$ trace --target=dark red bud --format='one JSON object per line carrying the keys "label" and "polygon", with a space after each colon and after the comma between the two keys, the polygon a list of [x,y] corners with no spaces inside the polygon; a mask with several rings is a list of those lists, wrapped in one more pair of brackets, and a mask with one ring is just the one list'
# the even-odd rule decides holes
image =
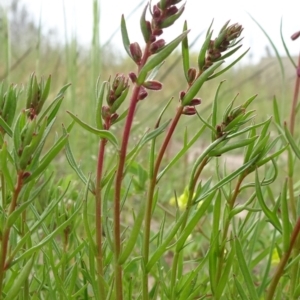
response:
{"label": "dark red bud", "polygon": [[151,35],[150,38],[150,42],[152,43],[156,41],[156,36],[155,35]]}
{"label": "dark red bud", "polygon": [[148,93],[144,87],[142,86],[141,86],[138,96],[138,100],[142,100],[146,98],[148,94]]}
{"label": "dark red bud", "polygon": [[150,45],[150,52],[153,54],[157,52],[163,47],[164,47],[165,43],[165,40],[163,39],[159,39],[161,40],[158,40]]}
{"label": "dark red bud", "polygon": [[189,104],[191,106],[196,106],[200,104],[201,104],[202,100],[199,98],[195,98],[194,100],[193,98]]}
{"label": "dark red bud", "polygon": [[111,113],[110,115],[110,108],[107,106],[103,106],[102,109],[101,114],[103,119],[107,119],[105,118],[110,117]]}
{"label": "dark red bud", "polygon": [[152,34],[155,36],[160,36],[163,32],[163,30],[159,28],[157,28],[153,30]]}
{"label": "dark red bud", "polygon": [[132,83],[135,83],[137,79],[137,77],[135,73],[134,72],[130,72],[129,75],[130,80],[131,78]]}
{"label": "dark red bud", "polygon": [[176,6],[173,6],[169,7],[166,11],[166,16],[171,16],[177,13],[178,12],[178,8]]}
{"label": "dark red bud", "polygon": [[31,174],[32,173],[27,171],[22,174],[22,179],[24,180],[30,176]]}
{"label": "dark red bud", "polygon": [[185,106],[183,110],[182,114],[187,115],[195,115],[197,111],[196,111],[195,107],[191,106]]}
{"label": "dark red bud", "polygon": [[138,64],[139,64],[142,57],[142,52],[140,47],[138,43],[136,42],[130,44],[130,52],[134,61]]}
{"label": "dark red bud", "polygon": [[161,16],[161,11],[156,4],[155,6],[154,4],[153,9],[153,18],[157,19],[158,18]]}
{"label": "dark red bud", "polygon": [[292,41],[293,40],[296,40],[300,35],[300,31],[299,31],[295,33],[291,36]]}
{"label": "dark red bud", "polygon": [[148,89],[153,90],[161,90],[162,88],[162,83],[161,83],[158,81],[152,80],[154,81],[148,81],[143,83],[143,86]]}
{"label": "dark red bud", "polygon": [[188,71],[188,83],[192,83],[195,79],[196,78],[197,72],[195,68],[190,68]]}
{"label": "dark red bud", "polygon": [[119,115],[117,113],[113,113],[110,118],[110,121],[112,124],[118,119]]}
{"label": "dark red bud", "polygon": [[181,91],[179,95],[180,100],[184,100],[183,99],[186,93],[185,91]]}

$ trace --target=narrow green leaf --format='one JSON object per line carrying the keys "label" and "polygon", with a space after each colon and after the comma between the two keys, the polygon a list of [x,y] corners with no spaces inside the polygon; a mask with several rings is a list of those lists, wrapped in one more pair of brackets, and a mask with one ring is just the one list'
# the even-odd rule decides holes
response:
{"label": "narrow green leaf", "polygon": [[235,171],[230,174],[217,183],[216,185],[209,189],[206,193],[201,195],[200,197],[195,200],[195,202],[199,202],[200,201],[209,195],[209,194],[217,189],[221,188],[224,185],[231,181],[235,178],[241,174],[251,166],[256,160],[256,158],[253,158],[253,159],[249,161],[243,165]]}
{"label": "narrow green leaf", "polygon": [[11,176],[11,172],[8,166],[8,158],[9,154],[7,150],[7,144],[5,141],[2,146],[2,148],[0,148],[0,165],[1,169],[0,170],[0,174],[3,174],[4,177],[6,182],[8,185],[10,191],[14,191],[14,184],[13,180]]}
{"label": "narrow green leaf", "polygon": [[297,145],[292,135],[287,127],[287,123],[285,121],[284,125],[284,129],[285,135],[287,139],[291,146],[291,147],[298,158],[299,160],[300,158],[300,149]]}
{"label": "narrow green leaf", "polygon": [[101,85],[100,90],[98,90],[99,80],[99,78],[97,82],[96,95],[96,110],[95,114],[96,124],[97,129],[103,130],[102,115],[102,109],[104,94],[106,87],[109,83],[106,81],[104,81]]}
{"label": "narrow green leaf", "polygon": [[130,42],[127,30],[126,23],[124,16],[125,15],[122,15],[121,22],[121,30],[123,45],[125,49],[125,50],[129,56],[129,57],[133,58],[132,57],[130,50]]}
{"label": "narrow green leaf", "polygon": [[72,215],[68,217],[69,218],[54,230],[47,236],[41,241],[38,244],[27,250],[18,257],[13,263],[15,264],[19,262],[24,260],[26,257],[30,256],[35,252],[37,251],[43,246],[53,239],[57,234],[61,232],[72,222],[74,218],[78,217],[78,214],[81,209],[82,203],[74,210],[74,211]]}
{"label": "narrow green leaf", "polygon": [[194,98],[201,88],[203,84],[207,81],[208,77],[212,75],[217,68],[220,67],[223,62],[224,61],[219,61],[211,66],[202,73],[195,81],[191,87],[185,95],[182,101],[182,105],[184,106],[189,105],[189,104],[193,98]]}
{"label": "narrow green leaf", "polygon": [[143,201],[140,206],[140,209],[137,216],[134,221],[134,223],[130,236],[127,240],[127,243],[122,252],[119,259],[119,265],[123,265],[128,258],[136,244],[137,239],[139,234],[140,234],[141,229],[144,218],[145,209],[146,205],[145,206],[146,201]]}
{"label": "narrow green leaf", "polygon": [[280,32],[281,40],[283,45],[288,58],[289,58],[294,68],[297,69],[297,66],[292,57],[286,44],[284,39],[282,27],[284,26],[282,26],[283,24],[282,19],[281,17],[280,28]]}
{"label": "narrow green leaf", "polygon": [[176,247],[176,251],[178,252],[184,247],[184,243],[185,243],[188,237],[195,228],[195,227],[198,223],[201,217],[206,213],[208,208],[211,203],[211,202],[215,195],[216,191],[216,190],[211,193],[208,196],[201,204],[200,206],[192,217],[191,217],[186,226],[180,235]]}
{"label": "narrow green leaf", "polygon": [[250,49],[251,48],[249,48],[234,61],[229,65],[220,71],[209,77],[207,80],[210,80],[219,76],[224,73],[232,67],[240,60],[245,56]]}
{"label": "narrow green leaf", "polygon": [[234,276],[235,286],[236,284],[237,290],[242,300],[249,300],[249,299],[246,294],[243,287],[242,286],[238,280],[236,276]]}
{"label": "narrow green leaf", "polygon": [[154,265],[161,257],[166,250],[167,247],[177,233],[184,219],[184,213],[176,222],[176,223],[169,228],[172,228],[167,236],[164,237],[164,240],[156,250],[150,258],[146,266],[146,271],[147,273],[150,272],[150,271]]}
{"label": "narrow green leaf", "polygon": [[142,13],[140,20],[140,24],[141,32],[142,32],[145,43],[148,43],[150,39],[151,34],[150,30],[147,25],[146,17],[146,13],[149,5],[149,3],[147,3]]}
{"label": "narrow green leaf", "polygon": [[40,101],[42,105],[43,105],[48,97],[50,91],[51,83],[51,76],[50,74],[46,82],[45,86],[43,90],[43,93],[42,93]]}
{"label": "narrow green leaf", "polygon": [[282,233],[282,228],[276,213],[274,213],[269,209],[265,203],[265,201],[262,193],[261,186],[258,175],[258,171],[256,170],[256,178],[255,182],[256,190],[256,195],[259,203],[264,213],[269,220],[280,233]]}
{"label": "narrow green leaf", "polygon": [[35,262],[35,257],[34,253],[30,259],[29,259],[21,270],[18,276],[14,280],[13,284],[10,288],[5,298],[7,300],[17,299],[15,298],[18,296],[20,296],[20,291],[21,291],[25,281],[26,280],[28,279],[30,273],[33,266],[34,260]]}
{"label": "narrow green leaf", "polygon": [[31,175],[24,180],[24,183],[27,183],[37,177],[44,171],[54,158],[62,149],[66,143],[68,136],[63,136],[65,137],[61,137],[57,142],[45,155],[40,162],[39,166],[31,173]]}
{"label": "narrow green leaf", "polygon": [[70,115],[76,123],[77,123],[83,128],[90,132],[99,136],[103,139],[107,139],[109,141],[118,149],[118,141],[117,139],[110,131],[106,130],[100,130],[89,125],[80,120],[79,118],[72,113],[68,111],[67,110],[68,115],[69,113]]}
{"label": "narrow green leaf", "polygon": [[223,292],[230,279],[229,277],[230,271],[234,263],[234,259],[235,249],[236,248],[232,247],[228,256],[227,257],[224,268],[219,281],[216,288],[216,299],[221,299]]}
{"label": "narrow green leaf", "polygon": [[11,227],[15,223],[17,219],[21,214],[28,206],[31,202],[32,203],[41,192],[44,188],[49,182],[51,178],[51,175],[46,181],[33,192],[30,194],[30,198],[17,207],[9,216],[7,220],[8,227]]}
{"label": "narrow green leaf", "polygon": [[279,125],[281,124],[279,109],[278,104],[276,97],[275,95],[273,98],[273,110],[275,122]]}
{"label": "narrow green leaf", "polygon": [[226,80],[224,80],[220,82],[216,91],[214,99],[212,106],[212,118],[211,125],[214,129],[214,133],[212,130],[211,135],[211,141],[212,143],[215,138],[215,129],[217,125],[218,109],[218,104],[219,98],[218,100],[220,90],[222,85],[225,81]]}
{"label": "narrow green leaf", "polygon": [[[190,67],[189,54],[189,48],[188,41],[188,37],[186,36],[182,41],[182,56],[183,68],[185,76],[187,81],[189,81],[188,75],[188,71]],[[187,21],[184,22],[183,32],[187,31]]]}
{"label": "narrow green leaf", "polygon": [[8,125],[2,117],[1,115],[0,117],[0,128],[1,128],[10,136],[8,137],[12,137],[13,136],[13,132],[9,125]]}
{"label": "narrow green leaf", "polygon": [[162,48],[160,52],[150,57],[150,58],[142,68],[138,76],[137,81],[139,85],[143,84],[147,76],[148,72],[155,68],[158,65],[164,61],[187,35],[189,31],[185,31],[187,32],[184,32],[171,42],[164,47]]}
{"label": "narrow green leaf", "polygon": [[38,124],[47,116],[48,122],[47,126],[53,119],[54,119],[57,114],[58,111],[64,97],[65,92],[67,89],[71,84],[69,83],[62,87],[61,89],[55,98],[52,102],[39,117]]}
{"label": "narrow green leaf", "polygon": [[209,154],[209,156],[219,156],[223,154],[232,150],[247,146],[248,145],[255,142],[254,141],[258,138],[258,136],[254,136],[254,137],[248,139],[240,140],[237,141],[229,144],[223,147],[221,145],[219,148],[212,150]]}
{"label": "narrow green leaf", "polygon": [[235,250],[237,257],[238,264],[243,276],[250,295],[250,299],[253,300],[259,300],[254,284],[254,282],[252,278],[243,254],[243,250],[240,243],[238,238],[236,238],[235,241]]}
{"label": "narrow green leaf", "polygon": [[206,39],[201,48],[198,57],[198,64],[199,70],[201,70],[202,71],[205,64],[206,51],[208,50],[208,47],[210,43],[213,31],[210,32],[210,28],[207,35],[206,34]]}
{"label": "narrow green leaf", "polygon": [[291,227],[289,215],[289,211],[287,197],[287,189],[288,191],[287,184],[287,178],[284,183],[283,189],[280,197],[281,207],[282,227],[283,248],[283,252],[287,252],[290,246]]}

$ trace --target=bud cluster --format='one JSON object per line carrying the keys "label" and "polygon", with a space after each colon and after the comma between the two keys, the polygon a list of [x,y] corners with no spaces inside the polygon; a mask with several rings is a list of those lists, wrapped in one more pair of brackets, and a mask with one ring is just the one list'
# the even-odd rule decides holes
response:
{"label": "bud cluster", "polygon": [[222,123],[217,125],[216,128],[216,138],[219,138],[223,136],[225,132],[227,132],[230,125],[231,128],[235,120],[237,120],[238,117],[245,115],[245,112],[246,110],[244,106],[239,106],[235,108],[228,113],[225,112],[223,117],[223,121]]}
{"label": "bud cluster", "polygon": [[29,164],[30,165],[35,152],[40,144],[47,126],[47,117],[39,124],[35,115],[32,119],[27,117],[26,111],[22,111],[22,113],[20,114],[16,124],[16,131],[18,131],[14,140],[16,152],[16,156],[18,159],[17,165],[19,170],[25,170]]}
{"label": "bud cluster", "polygon": [[[195,106],[200,105],[202,101],[202,99],[198,98],[193,98],[188,105],[184,106],[182,113],[184,115],[195,115],[197,112]],[[180,102],[182,102],[183,99],[186,93],[183,91],[181,91],[179,95]]]}
{"label": "bud cluster", "polygon": [[108,105],[104,105],[102,108],[102,118],[104,121],[107,130],[109,126],[116,122],[119,116],[116,112],[117,110],[124,101],[128,93],[129,87],[128,81],[130,81],[122,74],[117,74],[114,79],[111,85],[107,94],[106,101]]}
{"label": "bud cluster", "polygon": [[46,82],[42,79],[41,80],[39,84],[37,81],[36,75],[32,74],[27,89],[27,93],[26,108],[29,112],[29,117],[32,119],[37,115],[39,114],[49,94],[51,83],[51,76],[49,76]]}
{"label": "bud cluster", "polygon": [[[150,43],[149,52],[150,54],[154,54],[160,51],[165,45],[165,40],[156,38],[163,33],[163,29],[170,26],[180,17],[184,10],[184,5],[179,8],[175,7],[177,3],[181,2],[181,0],[162,0],[154,5],[150,11],[152,16],[151,22],[145,19],[147,5],[141,19],[141,27],[145,42],[148,44]],[[141,59],[141,55],[140,48],[137,43],[132,43],[134,44],[130,44],[130,52],[132,57],[137,64],[139,64]]]}
{"label": "bud cluster", "polygon": [[223,27],[220,32],[217,38],[213,40],[210,40],[210,42],[207,50],[206,55],[204,70],[210,67],[213,63],[222,59],[222,53],[235,46],[241,41],[236,39],[241,35],[241,34],[243,30],[242,26],[238,24],[237,23],[232,25],[228,26],[229,20]]}

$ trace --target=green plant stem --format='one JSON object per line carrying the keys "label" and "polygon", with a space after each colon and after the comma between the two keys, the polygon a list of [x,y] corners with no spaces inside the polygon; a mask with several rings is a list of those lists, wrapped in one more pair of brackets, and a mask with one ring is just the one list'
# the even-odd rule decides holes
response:
{"label": "green plant stem", "polygon": [[[225,224],[223,232],[220,250],[220,254],[219,256],[216,277],[217,282],[220,280],[222,272],[224,260],[224,256],[225,246],[229,228],[230,223],[230,219],[228,218],[227,217]],[[235,188],[234,193],[228,203],[229,210],[229,214],[233,208],[238,195],[240,190],[240,187],[244,179],[247,175],[247,171],[246,173],[241,174],[238,180]]]}
{"label": "green plant stem", "polygon": [[[5,265],[7,253],[9,240],[10,230],[11,226],[10,226],[6,223],[3,230],[3,234],[1,246],[0,261],[0,300],[2,297],[2,292],[4,276],[6,270],[9,266]],[[23,171],[18,172],[16,187],[15,185],[13,196],[10,205],[7,219],[15,209],[17,205],[17,200],[23,185]]]}
{"label": "green plant stem", "polygon": [[[297,217],[296,204],[296,202],[294,192],[294,183],[293,176],[288,176],[288,184],[289,192],[290,202],[290,206],[292,214],[293,220],[295,222]],[[288,155],[291,155],[291,153],[289,150]]]}
{"label": "green plant stem", "polygon": [[103,284],[104,273],[103,272],[103,264],[102,241],[102,210],[101,187],[101,182],[103,170],[104,158],[105,148],[107,141],[105,138],[100,140],[99,148],[97,168],[96,189],[95,188],[96,215],[95,213],[96,221],[96,235],[97,255],[96,260],[97,258],[97,268],[98,274],[97,276],[100,295],[101,299],[106,299],[105,288]]}
{"label": "green plant stem", "polygon": [[300,74],[298,74],[300,69],[300,55],[299,53],[298,59],[298,63],[296,71],[297,76],[296,79],[294,91],[292,105],[290,115],[290,131],[293,136],[294,134],[295,123],[296,115],[296,109],[299,95],[300,83]]}
{"label": "green plant stem", "polygon": [[284,268],[286,265],[291,254],[298,237],[300,230],[300,218],[298,218],[298,219],[293,230],[291,237],[290,245],[288,250],[282,257],[273,277],[271,282],[266,296],[266,300],[271,300],[273,299],[276,288],[279,281],[284,272]]}
{"label": "green plant stem", "polygon": [[2,204],[2,205],[3,210],[6,206],[6,195],[5,180],[3,174],[1,174],[1,188]]}
{"label": "green plant stem", "polygon": [[[179,106],[176,114],[170,126],[166,136],[160,149],[155,162],[152,179],[151,177],[148,193],[146,209],[144,227],[143,255],[144,262],[145,266],[148,262],[149,258],[150,234],[151,221],[152,213],[152,209],[154,193],[157,180],[158,171],[165,152],[172,136],[180,118],[184,107]],[[148,274],[144,271],[143,278],[143,300],[148,300]]]}
{"label": "green plant stem", "polygon": [[[186,225],[191,207],[192,207],[192,202],[196,184],[201,174],[209,159],[208,155],[206,158],[204,158],[196,172],[194,177],[192,181],[190,182],[189,187],[189,194],[185,212],[184,213],[184,218],[180,231],[181,232],[183,231]],[[171,294],[171,299],[176,299],[175,296],[175,286],[177,277],[178,261],[179,263],[180,254],[182,254],[182,249],[179,249],[179,251],[176,251],[174,255],[172,266],[171,281],[171,285],[170,285],[172,289]]]}

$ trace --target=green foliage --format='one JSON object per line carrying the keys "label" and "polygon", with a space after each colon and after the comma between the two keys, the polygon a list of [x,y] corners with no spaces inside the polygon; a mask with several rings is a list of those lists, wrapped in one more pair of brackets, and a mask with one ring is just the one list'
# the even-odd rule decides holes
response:
{"label": "green foliage", "polygon": [[[300,219],[299,214],[299,176],[296,171],[300,155],[300,150],[296,118],[299,106],[297,98],[300,82],[297,76],[289,120],[282,123],[288,116],[279,107],[280,96],[273,97],[273,109],[263,110],[255,89],[248,89],[230,99],[227,95],[235,95],[227,88],[236,89],[223,79],[225,73],[232,82],[231,74],[237,76],[233,67],[249,50],[240,54],[242,25],[226,22],[215,37],[212,23],[197,54],[192,53],[188,38],[189,31],[186,21],[180,35],[166,45],[163,36],[164,30],[179,20],[186,4],[176,7],[180,0],[168,1],[162,0],[154,5],[148,2],[141,14],[140,27],[145,44],[143,48],[136,42],[130,42],[124,16],[120,17],[123,46],[130,59],[130,71],[123,64],[115,74],[104,74],[110,79],[96,82],[95,66],[100,62],[95,56],[99,46],[95,39],[92,52],[95,59],[90,78],[94,80],[88,91],[77,81],[78,71],[75,57],[67,57],[67,76],[72,82],[71,90],[73,107],[65,113],[64,108],[72,102],[62,101],[70,84],[65,84],[53,98],[52,91],[59,71],[39,81],[32,73],[25,89],[4,80],[0,88],[0,299],[205,299],[297,299],[300,293],[299,276]],[[162,81],[161,73],[174,59],[175,49],[181,44],[182,72],[167,71],[169,77]],[[292,68],[300,68],[293,60],[286,45],[281,28],[281,38]],[[98,2],[94,1],[94,36],[98,31]],[[78,89],[85,100],[84,108],[76,96]],[[168,89],[171,95],[164,94],[168,81],[177,83]],[[67,43],[66,54],[71,56],[75,50]],[[60,118],[70,125],[56,126]],[[282,59],[278,56],[282,74],[284,70]],[[229,57],[234,57],[233,62],[227,63]],[[57,82],[64,82],[60,76]],[[60,155],[63,149],[66,157]]]}

